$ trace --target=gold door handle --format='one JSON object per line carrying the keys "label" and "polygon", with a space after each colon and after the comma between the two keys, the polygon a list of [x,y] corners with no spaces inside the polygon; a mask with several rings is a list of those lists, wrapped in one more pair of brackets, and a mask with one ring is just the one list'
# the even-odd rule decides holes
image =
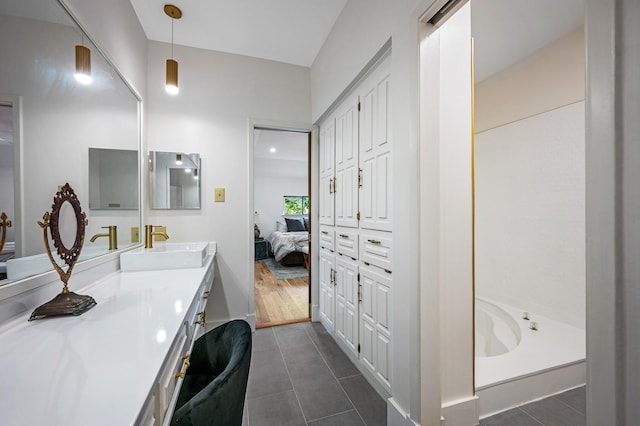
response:
{"label": "gold door handle", "polygon": [[322,234],[328,235],[330,233],[327,231],[322,231],[321,230]]}
{"label": "gold door handle", "polygon": [[329,192],[330,194],[333,193],[333,178],[330,178],[329,183]]}
{"label": "gold door handle", "polygon": [[381,244],[381,241],[372,239],[368,239],[367,241],[372,244],[379,245]]}
{"label": "gold door handle", "polygon": [[363,186],[362,181],[362,173],[363,171],[360,167],[358,170],[358,187],[362,187]]}
{"label": "gold door handle", "polygon": [[204,299],[208,299],[210,294],[210,291],[205,291],[203,294],[202,298]]}
{"label": "gold door handle", "polygon": [[344,234],[342,234],[338,235],[342,238],[348,239],[349,237],[348,235]]}
{"label": "gold door handle", "polygon": [[183,363],[181,370],[177,373],[175,375],[176,378],[184,378],[188,369],[190,365],[190,354],[187,354],[182,357]]}
{"label": "gold door handle", "polygon": [[206,319],[206,315],[205,311],[203,311],[196,314],[198,315],[198,319],[194,322],[194,325],[198,325],[198,324],[204,327],[205,325]]}

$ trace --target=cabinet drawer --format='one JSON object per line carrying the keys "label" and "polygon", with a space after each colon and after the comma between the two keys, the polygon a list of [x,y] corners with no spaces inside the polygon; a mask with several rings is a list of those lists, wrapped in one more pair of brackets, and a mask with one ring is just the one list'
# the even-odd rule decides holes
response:
{"label": "cabinet drawer", "polygon": [[320,246],[325,249],[333,251],[335,250],[334,239],[334,228],[321,226],[320,229]]}
{"label": "cabinet drawer", "polygon": [[358,235],[357,231],[350,230],[343,228],[337,228],[335,233],[336,237],[335,244],[337,252],[346,256],[356,259],[358,258]]}
{"label": "cabinet drawer", "polygon": [[180,379],[177,375],[183,368],[185,361],[184,357],[187,356],[190,346],[186,331],[181,331],[170,351],[165,365],[160,374],[158,382],[158,389],[155,400],[156,404],[156,419],[164,419],[174,395],[177,391],[176,387]]}
{"label": "cabinet drawer", "polygon": [[388,272],[392,271],[393,265],[392,260],[392,239],[390,234],[382,233],[366,233],[362,232],[360,236],[360,259],[367,264],[377,266]]}

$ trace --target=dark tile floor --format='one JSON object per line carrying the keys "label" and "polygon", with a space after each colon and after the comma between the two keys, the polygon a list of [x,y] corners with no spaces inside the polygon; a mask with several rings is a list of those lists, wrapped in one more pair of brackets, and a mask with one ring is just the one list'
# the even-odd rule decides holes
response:
{"label": "dark tile floor", "polygon": [[386,425],[386,401],[379,396],[341,350],[320,323],[309,322],[256,330],[253,340],[253,350],[243,425],[250,426],[379,426]]}
{"label": "dark tile floor", "polygon": [[[386,403],[373,389],[337,345],[321,324],[309,322],[256,330],[253,339],[253,349],[243,426],[386,426]],[[495,415],[480,421],[480,426],[586,426],[586,395],[585,386]]]}
{"label": "dark tile floor", "polygon": [[569,391],[518,407],[479,421],[481,426],[582,426],[586,425],[586,391],[585,387],[581,387]]}

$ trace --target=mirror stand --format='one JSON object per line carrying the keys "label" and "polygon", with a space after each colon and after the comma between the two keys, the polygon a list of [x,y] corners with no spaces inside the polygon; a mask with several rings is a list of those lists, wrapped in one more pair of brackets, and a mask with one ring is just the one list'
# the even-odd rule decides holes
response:
{"label": "mirror stand", "polygon": [[[50,316],[65,315],[79,316],[97,304],[91,296],[77,294],[69,291],[68,282],[75,264],[78,259],[83,244],[87,222],[86,215],[81,209],[79,200],[70,185],[66,183],[55,195],[51,213],[45,212],[42,222],[37,223],[43,230],[45,248],[50,261],[58,273],[63,284],[63,291],[50,301],[36,308],[30,317],[29,321]],[[76,231],[72,248],[66,247],[62,240],[60,229],[60,213],[64,203],[68,203],[75,213]],[[52,254],[48,236],[48,229],[51,229],[51,236],[58,255],[68,266],[67,271],[63,270],[55,260]]]}

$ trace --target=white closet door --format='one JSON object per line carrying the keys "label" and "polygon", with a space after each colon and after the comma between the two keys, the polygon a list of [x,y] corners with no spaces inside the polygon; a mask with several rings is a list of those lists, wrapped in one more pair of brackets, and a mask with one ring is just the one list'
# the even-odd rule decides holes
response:
{"label": "white closet door", "polygon": [[319,259],[319,271],[320,297],[319,312],[320,318],[327,328],[332,330],[334,329],[335,291],[335,256],[333,252],[321,248]]}
{"label": "white closet door", "polygon": [[357,262],[350,258],[343,256],[337,256],[336,259],[337,280],[336,285],[336,311],[335,328],[337,336],[341,339],[353,353],[357,355],[358,335],[358,267]]}
{"label": "white closet door", "polygon": [[372,266],[361,265],[359,269],[362,301],[360,309],[360,325],[362,334],[361,351],[361,356],[365,366],[374,374],[378,380],[388,391],[391,387],[391,371],[392,359],[391,355],[392,341],[391,333],[392,303],[392,282],[391,275],[376,267]]}
{"label": "white closet door", "polygon": [[358,210],[358,137],[359,133],[358,112],[358,96],[351,96],[344,103],[337,112],[335,122],[335,176],[336,182],[335,205],[335,225],[340,226],[358,228],[357,216]]}
{"label": "white closet door", "polygon": [[320,212],[319,223],[322,225],[334,225],[335,177],[335,131],[334,120],[330,119],[321,125],[319,147],[320,155],[320,167],[319,214]]}
{"label": "white closet door", "polygon": [[361,216],[360,227],[368,229],[391,231],[392,227],[391,191],[392,183],[390,127],[389,129],[390,112],[389,101],[390,80],[390,56],[382,62],[362,84],[360,92],[361,103],[359,152],[362,171],[362,184],[360,195],[360,210]]}

